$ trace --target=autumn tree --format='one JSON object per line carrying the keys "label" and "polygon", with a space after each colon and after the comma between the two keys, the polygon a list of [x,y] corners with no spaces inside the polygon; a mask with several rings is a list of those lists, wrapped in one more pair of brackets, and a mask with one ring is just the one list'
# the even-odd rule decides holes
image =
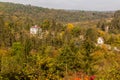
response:
{"label": "autumn tree", "polygon": [[81,65],[82,63],[82,68],[87,75],[91,75],[95,73],[94,68],[94,63],[96,62],[93,57],[92,54],[96,49],[95,44],[90,40],[85,40],[83,44],[81,46],[81,51],[80,51],[82,55],[82,59],[81,57],[82,60]]}
{"label": "autumn tree", "polygon": [[115,33],[119,33],[120,26],[119,21],[120,23],[120,11],[116,11],[114,15],[114,17],[111,23],[110,30],[111,32]]}
{"label": "autumn tree", "polygon": [[107,25],[106,26],[107,23],[105,19],[102,19],[98,22],[97,27],[99,28],[103,31],[105,31],[105,29]]}
{"label": "autumn tree", "polygon": [[60,73],[64,74],[63,76],[67,75],[66,74],[67,73],[62,73],[65,72],[66,72],[66,69],[69,74],[69,71],[76,72],[74,71],[79,71],[81,67],[80,63],[81,63],[80,59],[78,55],[80,53],[76,53],[73,51],[72,50],[69,46],[65,46],[61,49],[60,54],[57,58],[57,62],[59,63],[58,66],[61,71],[64,71],[62,72]]}
{"label": "autumn tree", "polygon": [[90,40],[91,41],[96,42],[98,35],[98,33],[96,29],[94,28],[91,28],[87,29],[85,36],[86,38],[86,40]]}

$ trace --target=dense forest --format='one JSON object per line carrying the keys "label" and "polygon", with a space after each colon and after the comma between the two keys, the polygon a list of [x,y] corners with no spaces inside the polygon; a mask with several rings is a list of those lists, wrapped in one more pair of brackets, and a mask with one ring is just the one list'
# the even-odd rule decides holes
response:
{"label": "dense forest", "polygon": [[[106,12],[88,11],[60,10],[50,9],[38,7],[27,5],[8,3],[2,3],[1,1],[0,6],[0,80],[120,80],[120,11],[112,12]],[[36,34],[32,34],[30,30],[33,25],[37,25],[41,31],[38,30]],[[99,39],[102,40],[102,42],[99,42]]]}
{"label": "dense forest", "polygon": [[0,13],[1,11],[0,15],[3,16],[10,16],[15,17],[20,19],[18,20],[23,20],[24,18],[25,17],[30,20],[31,20],[35,23],[39,23],[45,19],[53,19],[60,22],[77,22],[86,20],[90,20],[104,18],[108,18],[114,15],[112,14],[115,12],[99,12],[93,11],[95,12],[89,11],[82,11],[66,10],[60,10],[50,9],[39,7],[37,7],[29,5],[14,4],[10,3],[0,3]]}

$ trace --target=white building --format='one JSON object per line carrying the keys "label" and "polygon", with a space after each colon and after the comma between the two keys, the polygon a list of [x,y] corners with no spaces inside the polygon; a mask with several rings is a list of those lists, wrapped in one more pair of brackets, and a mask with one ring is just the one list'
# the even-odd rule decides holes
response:
{"label": "white building", "polygon": [[33,25],[30,29],[30,34],[34,34],[32,35],[38,34],[43,31],[42,30],[42,29],[36,25],[34,27]]}
{"label": "white building", "polygon": [[105,32],[109,32],[109,26],[106,26],[105,28]]}
{"label": "white building", "polygon": [[118,52],[120,52],[120,50],[116,47],[114,47],[114,50]]}
{"label": "white building", "polygon": [[97,40],[97,44],[100,45],[104,44],[104,39],[101,37],[100,36]]}

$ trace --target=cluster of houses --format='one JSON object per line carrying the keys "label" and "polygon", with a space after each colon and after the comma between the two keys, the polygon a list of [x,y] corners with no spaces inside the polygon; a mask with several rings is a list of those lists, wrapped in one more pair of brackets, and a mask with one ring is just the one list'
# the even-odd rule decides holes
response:
{"label": "cluster of houses", "polygon": [[112,49],[111,45],[105,44],[104,43],[104,39],[101,37],[100,36],[97,40],[97,45],[103,45],[104,44],[107,48],[109,50],[113,50],[119,52],[120,52],[120,48],[119,50],[118,47],[113,47]]}
{"label": "cluster of houses", "polygon": [[[33,25],[30,29],[30,34],[33,35],[42,34],[42,28],[36,25],[34,27]],[[97,46],[100,46],[104,44],[104,40],[103,37],[98,37],[97,42]],[[115,47],[112,49],[118,52],[120,52],[120,48],[119,50],[117,47]],[[105,44],[109,50],[112,50],[111,46],[106,44]],[[108,28],[110,27],[106,27],[106,32],[108,32]],[[83,39],[83,36],[81,36],[79,37]],[[41,39],[42,37],[43,36],[45,35],[41,35]],[[45,33],[48,34],[48,31]]]}
{"label": "cluster of houses", "polygon": [[[34,27],[33,25],[30,29],[30,33],[31,35],[35,35],[41,33],[42,33],[42,28],[36,25]],[[97,44],[101,45],[104,44],[104,39],[101,37],[100,36],[97,40]],[[79,37],[83,39],[83,36],[81,36]]]}

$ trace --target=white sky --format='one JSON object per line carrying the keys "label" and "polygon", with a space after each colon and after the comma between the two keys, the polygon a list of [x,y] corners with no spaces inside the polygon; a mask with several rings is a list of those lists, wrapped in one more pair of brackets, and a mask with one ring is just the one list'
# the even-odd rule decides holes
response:
{"label": "white sky", "polygon": [[0,2],[12,2],[16,3],[29,4],[37,6],[50,8],[61,9],[65,9],[80,10],[92,10],[103,11],[120,10],[120,0],[0,0]]}

